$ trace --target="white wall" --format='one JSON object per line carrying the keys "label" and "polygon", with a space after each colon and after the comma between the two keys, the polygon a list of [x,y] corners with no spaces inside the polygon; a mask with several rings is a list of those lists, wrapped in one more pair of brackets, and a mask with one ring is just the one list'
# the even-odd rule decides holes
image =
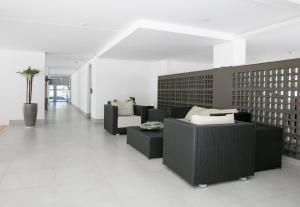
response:
{"label": "white wall", "polygon": [[155,88],[157,84],[156,79],[157,79],[157,75],[155,70],[151,70],[151,62],[139,61],[134,61],[111,59],[98,59],[94,65],[93,75],[96,77],[93,82],[94,84],[94,91],[93,98],[95,101],[93,106],[94,110],[92,110],[92,117],[96,119],[103,119],[104,115],[103,108],[104,104],[106,104],[108,100],[118,99],[119,100],[127,100],[130,96],[134,96],[136,98],[137,104],[146,105],[156,105],[156,92]]}
{"label": "white wall", "polygon": [[196,71],[211,69],[213,66],[211,62],[211,64],[207,63],[195,62],[188,62],[172,60],[167,60],[167,64],[166,65],[167,67],[166,74],[172,74],[189,72]]}
{"label": "white wall", "polygon": [[157,106],[157,86],[158,76],[162,75],[195,71],[203,69],[207,69],[212,65],[198,63],[184,62],[169,60],[164,60],[155,62],[143,61],[135,61],[111,59],[98,59],[94,66],[94,72],[96,72],[93,83],[94,92],[93,96],[94,102],[92,113],[92,117],[96,119],[103,119],[104,114],[103,111],[103,105],[109,100],[117,99],[120,100],[126,100],[131,96],[136,97],[137,104],[146,105],[150,105]]}
{"label": "white wall", "polygon": [[292,59],[300,58],[300,52],[298,51],[292,52],[291,54],[287,53],[284,51],[274,50],[274,51],[266,53],[260,52],[261,51],[252,52],[253,55],[248,55],[247,58],[247,64],[252,64],[268,62],[278,61]]}
{"label": "white wall", "polygon": [[215,68],[231,66],[242,65],[246,63],[246,41],[243,39],[235,39],[235,40],[216,45],[214,46],[213,55],[213,67]]}
{"label": "white wall", "polygon": [[[93,92],[92,97],[91,116],[95,119],[104,119],[103,105],[109,100],[119,99],[117,100],[126,100],[131,96],[136,97],[137,104],[146,105],[150,105],[157,106],[157,86],[158,76],[162,75],[195,71],[211,68],[212,64],[207,64],[191,62],[186,62],[171,60],[164,60],[152,62],[148,61],[123,60],[113,59],[107,59],[101,58],[94,60],[91,63],[93,65],[92,74],[92,84]],[[72,75],[71,79],[72,81],[72,103],[86,113],[87,111],[87,84],[88,66],[90,63],[88,63]]]}
{"label": "white wall", "polygon": [[10,120],[22,120],[23,118],[22,104],[26,101],[26,79],[20,75],[15,72],[26,69],[29,66],[41,70],[41,73],[36,76],[33,83],[33,102],[38,103],[39,108],[38,111],[38,119],[44,119],[45,83],[45,53],[41,52],[20,51],[6,50],[0,50],[0,71],[1,75],[0,88],[1,99],[0,104],[0,123],[8,124]]}
{"label": "white wall", "polygon": [[88,91],[87,86],[88,68],[88,64],[87,64],[73,74],[71,77],[71,103],[80,109],[85,113],[87,113],[88,108],[87,107],[87,97]]}

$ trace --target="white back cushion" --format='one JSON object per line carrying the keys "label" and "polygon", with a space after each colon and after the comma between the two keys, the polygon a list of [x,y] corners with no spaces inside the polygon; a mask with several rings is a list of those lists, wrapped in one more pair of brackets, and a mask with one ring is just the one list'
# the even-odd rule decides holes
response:
{"label": "white back cushion", "polygon": [[113,105],[118,107],[118,115],[123,116],[129,116],[134,115],[133,103],[132,101],[128,101],[122,102],[116,101],[118,102],[112,102],[112,106]]}
{"label": "white back cushion", "polygon": [[192,115],[191,119],[191,123],[198,125],[206,125],[223,124],[230,124],[235,123],[234,118],[234,114],[228,114],[224,116],[206,116]]}
{"label": "white back cushion", "polygon": [[208,110],[205,108],[200,107],[196,106],[193,106],[186,115],[185,118],[185,119],[189,121],[191,120],[191,116],[194,115],[201,115],[201,114],[204,110]]}
{"label": "white back cushion", "polygon": [[204,110],[203,110],[199,113],[196,115],[203,116],[210,116],[211,111],[215,109],[206,109]]}
{"label": "white back cushion", "polygon": [[139,126],[141,123],[141,116],[137,116],[133,115],[134,116],[119,116],[118,119],[118,128],[125,128],[133,126]]}

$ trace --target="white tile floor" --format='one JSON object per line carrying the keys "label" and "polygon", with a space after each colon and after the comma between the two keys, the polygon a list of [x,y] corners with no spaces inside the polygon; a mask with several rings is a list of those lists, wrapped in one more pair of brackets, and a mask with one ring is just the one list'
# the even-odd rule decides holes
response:
{"label": "white tile floor", "polygon": [[174,207],[223,206],[236,207],[240,206],[247,207],[293,207],[300,206],[300,168],[288,163],[284,163],[283,169],[256,173],[255,177],[245,182],[236,181],[213,185],[205,189],[192,187],[161,164],[162,160],[158,159],[149,160],[138,152],[126,144],[126,136],[113,136],[105,132],[102,125],[92,123],[85,119],[73,108],[63,103],[52,108],[47,115],[47,123],[34,129],[27,129],[21,126],[12,126],[4,133],[0,135],[0,207],[91,207]]}

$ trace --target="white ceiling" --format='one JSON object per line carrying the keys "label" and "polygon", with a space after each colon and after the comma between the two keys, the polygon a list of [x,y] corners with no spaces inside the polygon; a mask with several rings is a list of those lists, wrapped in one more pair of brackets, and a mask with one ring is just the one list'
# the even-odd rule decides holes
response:
{"label": "white ceiling", "polygon": [[[116,0],[10,0],[0,0],[0,48],[42,51],[47,52],[47,66],[51,69],[61,69],[72,70],[79,67],[103,48],[130,25],[136,21],[142,19],[197,28],[211,29],[236,35],[254,30],[279,22],[300,17],[300,6],[290,2],[298,0],[228,0],[224,1],[216,0],[130,0],[122,1]],[[157,53],[164,57],[168,54],[175,56],[181,55],[175,50],[186,49],[186,56],[191,56],[193,60],[199,54],[203,56],[207,51],[208,43],[214,44],[214,41],[209,41],[205,38],[196,38],[189,35],[184,36],[173,33],[169,34],[165,33],[155,34],[148,29],[149,35],[144,31],[135,31],[136,38],[140,41],[131,47],[132,54],[127,54],[128,58],[137,54],[137,47],[143,45],[149,48],[148,44],[143,43],[143,38],[157,37],[156,48],[152,48],[147,57],[141,51],[140,58],[157,59]],[[265,53],[270,47],[267,43],[274,45],[283,42],[280,35],[270,32],[269,38],[263,35],[259,37],[253,36],[249,39],[249,51]],[[119,51],[125,45],[134,42],[131,36],[120,45]],[[284,35],[292,42],[291,38],[298,39],[296,35]],[[195,48],[191,41],[195,42],[201,49]],[[300,35],[300,31],[296,31],[292,29],[291,33],[296,33]],[[267,45],[263,49],[259,49],[262,43]],[[175,40],[178,40],[178,48],[176,48]],[[172,47],[173,51],[168,51],[168,46]],[[283,48],[290,50],[292,46]],[[162,43],[167,38],[168,42]],[[110,52],[105,54],[109,56]]]}
{"label": "white ceiling", "polygon": [[[88,53],[84,54],[86,53],[79,54],[81,53],[76,54],[62,53],[47,53],[46,56],[46,65],[51,66],[51,69],[61,69],[72,70],[76,69],[79,65],[85,64],[86,60],[90,58],[91,54]],[[76,58],[73,57],[76,56]]]}
{"label": "white ceiling", "polygon": [[300,58],[300,22],[294,23],[269,30],[262,33],[256,34],[250,37],[247,41],[247,63],[255,63],[262,62],[279,60],[296,58]]}
{"label": "white ceiling", "polygon": [[222,41],[215,39],[190,35],[167,32],[148,29],[137,29],[136,31],[109,50],[100,57],[106,58],[129,59],[152,61],[155,61],[165,59],[175,59],[183,61],[197,62],[210,63],[212,62],[212,46]]}

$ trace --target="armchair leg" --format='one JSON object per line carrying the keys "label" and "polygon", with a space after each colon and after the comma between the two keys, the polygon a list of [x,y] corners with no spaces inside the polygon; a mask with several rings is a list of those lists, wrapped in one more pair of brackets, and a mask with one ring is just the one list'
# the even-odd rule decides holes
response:
{"label": "armchair leg", "polygon": [[202,188],[202,189],[207,187],[207,184],[200,184],[199,187]]}
{"label": "armchair leg", "polygon": [[249,179],[246,177],[242,177],[238,179],[241,181],[247,181]]}

